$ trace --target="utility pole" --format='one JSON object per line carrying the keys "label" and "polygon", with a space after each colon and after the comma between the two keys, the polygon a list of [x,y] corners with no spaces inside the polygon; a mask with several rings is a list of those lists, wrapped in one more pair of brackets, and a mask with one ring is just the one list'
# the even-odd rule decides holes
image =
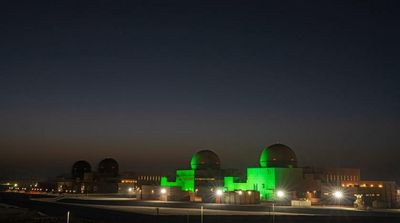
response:
{"label": "utility pole", "polygon": [[70,211],[67,211],[67,219],[66,223],[69,223],[70,217]]}
{"label": "utility pole", "polygon": [[272,203],[272,223],[275,223],[275,205],[276,204]]}
{"label": "utility pole", "polygon": [[203,216],[204,214],[204,209],[202,205],[201,208],[201,223],[205,223],[203,222],[204,218]]}

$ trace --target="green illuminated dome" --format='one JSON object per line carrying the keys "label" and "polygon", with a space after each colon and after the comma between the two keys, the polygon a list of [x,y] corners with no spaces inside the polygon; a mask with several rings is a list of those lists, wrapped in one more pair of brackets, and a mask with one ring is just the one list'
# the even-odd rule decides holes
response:
{"label": "green illuminated dome", "polygon": [[260,157],[260,166],[263,167],[281,167],[286,168],[297,167],[297,160],[296,155],[293,150],[289,147],[285,145],[281,144],[275,144],[263,149],[263,150]]}
{"label": "green illuminated dome", "polygon": [[220,169],[220,160],[216,153],[210,150],[201,150],[193,155],[191,161],[191,168],[195,170],[206,169]]}

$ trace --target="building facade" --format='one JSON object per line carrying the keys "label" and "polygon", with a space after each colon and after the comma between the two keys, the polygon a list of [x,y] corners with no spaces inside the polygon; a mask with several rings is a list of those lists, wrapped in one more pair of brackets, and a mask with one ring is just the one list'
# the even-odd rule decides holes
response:
{"label": "building facade", "polygon": [[[219,158],[214,151],[206,150],[200,151],[193,155],[190,163],[191,169],[177,170],[174,180],[165,176],[161,178],[161,188],[176,188],[187,193],[188,197],[195,197],[189,200],[208,202],[223,201],[223,196],[234,197],[233,192],[241,195],[245,192],[257,192],[260,201],[277,201],[281,200],[294,201],[306,201],[311,204],[332,204],[353,205],[361,207],[395,207],[398,203],[397,185],[393,181],[366,181],[361,179],[360,169],[354,168],[330,168],[298,167],[296,153],[289,147],[282,144],[275,144],[262,149],[259,160],[259,166],[247,168],[245,176],[238,171],[229,171],[221,169]],[[218,190],[223,190],[223,195],[215,195]],[[170,193],[170,197],[177,197]]]}

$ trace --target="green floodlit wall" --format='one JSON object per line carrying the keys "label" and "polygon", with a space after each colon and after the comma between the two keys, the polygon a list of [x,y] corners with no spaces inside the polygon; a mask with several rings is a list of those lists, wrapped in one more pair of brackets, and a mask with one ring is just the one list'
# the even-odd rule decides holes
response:
{"label": "green floodlit wall", "polygon": [[199,156],[197,153],[193,155],[190,163],[191,167],[193,170],[197,169],[197,166],[199,162]]}
{"label": "green floodlit wall", "polygon": [[234,182],[234,177],[224,177],[224,186],[225,190],[229,191],[240,190],[255,190],[260,192],[261,199],[266,200],[273,199],[274,193],[276,186],[276,168],[269,168],[257,167],[253,168],[247,168],[247,178],[246,182]]}
{"label": "green floodlit wall", "polygon": [[261,155],[260,156],[259,163],[261,167],[269,167],[267,166],[269,158],[268,148],[264,148],[262,151]]}
{"label": "green floodlit wall", "polygon": [[189,191],[194,192],[194,186],[195,174],[195,170],[177,170],[176,173],[176,180],[174,181],[169,181],[168,182],[167,177],[162,177],[161,180],[161,186],[168,187],[179,187],[184,191]]}

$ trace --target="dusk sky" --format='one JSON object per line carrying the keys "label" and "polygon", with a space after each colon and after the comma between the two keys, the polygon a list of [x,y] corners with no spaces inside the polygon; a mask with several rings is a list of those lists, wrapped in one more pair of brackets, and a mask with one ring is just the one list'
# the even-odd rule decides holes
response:
{"label": "dusk sky", "polygon": [[68,172],[74,161],[84,159],[89,161],[94,169],[99,161],[106,157],[113,157],[119,162],[121,170],[143,172],[172,172],[177,168],[188,168],[191,155],[200,149],[212,149],[219,155],[223,168],[244,168],[258,163],[258,158],[263,147],[278,142],[288,145],[296,152],[300,166],[359,167],[363,178],[394,180],[400,181],[400,24],[399,1],[243,1],[225,0],[203,1],[1,1],[0,9],[0,176],[14,177],[27,176],[49,177]]}

